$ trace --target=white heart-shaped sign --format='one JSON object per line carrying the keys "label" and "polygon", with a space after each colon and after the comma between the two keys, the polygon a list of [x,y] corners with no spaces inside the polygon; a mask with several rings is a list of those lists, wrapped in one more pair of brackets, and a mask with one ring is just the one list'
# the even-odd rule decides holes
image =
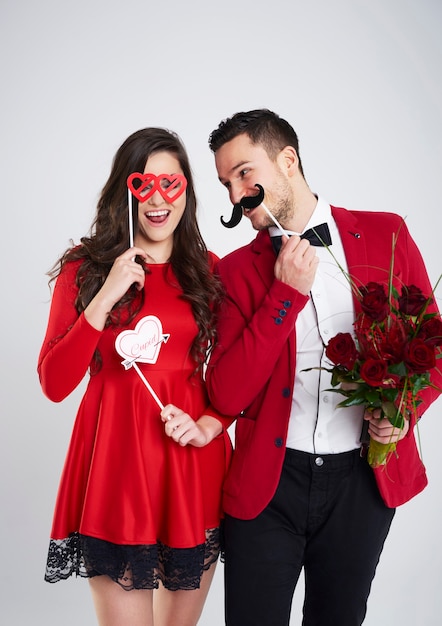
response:
{"label": "white heart-shaped sign", "polygon": [[170,336],[163,334],[161,321],[157,316],[149,315],[141,319],[137,324],[134,330],[123,330],[117,337],[115,343],[115,347],[117,351],[124,359],[128,359],[131,363],[135,361],[154,364],[157,360],[162,343],[166,343]]}

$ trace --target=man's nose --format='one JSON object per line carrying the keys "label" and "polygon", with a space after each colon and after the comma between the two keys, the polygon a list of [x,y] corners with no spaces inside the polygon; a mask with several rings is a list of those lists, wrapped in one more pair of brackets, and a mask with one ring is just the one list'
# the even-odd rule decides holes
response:
{"label": "man's nose", "polygon": [[230,200],[232,203],[234,205],[240,202],[242,198],[246,195],[250,195],[245,185],[242,185],[238,184],[234,186],[232,185],[229,191],[229,196]]}

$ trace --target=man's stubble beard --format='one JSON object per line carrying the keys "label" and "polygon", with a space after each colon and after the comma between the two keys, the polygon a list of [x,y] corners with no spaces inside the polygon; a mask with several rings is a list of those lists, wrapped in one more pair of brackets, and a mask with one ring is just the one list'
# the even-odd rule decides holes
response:
{"label": "man's stubble beard", "polygon": [[[272,200],[272,196],[275,197],[275,202],[273,202],[271,207],[266,204],[267,207],[281,226],[285,227],[285,224],[290,223],[291,220],[294,214],[294,197],[292,189],[283,175],[281,174],[278,179],[275,189],[271,196],[270,200]],[[267,229],[271,226],[275,226],[275,222],[270,218],[265,210],[261,207],[260,211],[263,213],[263,220],[256,224],[256,225],[252,223],[253,228],[258,231]]]}

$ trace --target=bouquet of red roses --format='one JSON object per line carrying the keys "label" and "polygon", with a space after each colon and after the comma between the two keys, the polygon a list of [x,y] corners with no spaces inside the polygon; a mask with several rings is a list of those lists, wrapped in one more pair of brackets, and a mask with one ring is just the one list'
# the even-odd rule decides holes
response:
{"label": "bouquet of red roses", "polygon": [[[401,429],[404,425],[404,420],[417,415],[416,410],[420,402],[420,393],[426,387],[433,386],[430,380],[430,370],[435,367],[437,358],[442,357],[442,322],[438,313],[428,313],[428,307],[433,298],[425,296],[419,288],[413,285],[402,286],[400,295],[390,280],[387,293],[384,285],[373,282],[357,289],[357,294],[362,310],[354,322],[354,337],[349,333],[339,333],[331,339],[326,348],[326,355],[334,366],[328,370],[332,375],[331,383],[334,391],[347,397],[337,406],[365,405],[369,410],[380,409],[382,417],[387,417],[392,425]],[[383,444],[370,439],[368,451],[368,461],[373,468],[387,463],[389,457],[396,449],[395,441]]]}

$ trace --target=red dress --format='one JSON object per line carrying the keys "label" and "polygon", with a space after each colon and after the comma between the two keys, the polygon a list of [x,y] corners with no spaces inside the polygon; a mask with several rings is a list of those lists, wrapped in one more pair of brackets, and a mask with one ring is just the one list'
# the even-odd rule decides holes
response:
{"label": "red dress", "polygon": [[[210,529],[218,529],[221,516],[221,489],[231,453],[231,444],[226,430],[205,447],[181,446],[165,435],[159,407],[134,368],[125,369],[115,346],[116,337],[124,330],[134,329],[138,321],[147,316],[159,319],[168,342],[162,342],[155,363],[137,363],[140,371],[151,385],[163,405],[173,403],[196,419],[204,414],[214,416],[226,426],[231,422],[210,407],[202,375],[194,375],[195,364],[190,355],[190,346],[198,330],[189,303],[182,298],[182,292],[169,264],[149,266],[145,282],[143,307],[128,326],[110,326],[101,332],[95,329],[73,308],[77,290],[75,278],[80,262],[67,263],[56,281],[46,336],[40,353],[38,370],[43,390],[50,399],[60,402],[79,384],[92,362],[95,349],[99,350],[102,366],[90,379],[78,411],[59,488],[52,529],[46,579],[52,582],[76,573],[83,576],[106,574],[128,587],[154,588],[159,578],[167,585],[169,567],[172,588],[193,588],[198,586],[201,573],[208,562],[208,555],[201,557],[210,542],[218,543]],[[192,571],[191,581],[181,580],[181,569]],[[122,547],[115,556],[117,546]]]}

